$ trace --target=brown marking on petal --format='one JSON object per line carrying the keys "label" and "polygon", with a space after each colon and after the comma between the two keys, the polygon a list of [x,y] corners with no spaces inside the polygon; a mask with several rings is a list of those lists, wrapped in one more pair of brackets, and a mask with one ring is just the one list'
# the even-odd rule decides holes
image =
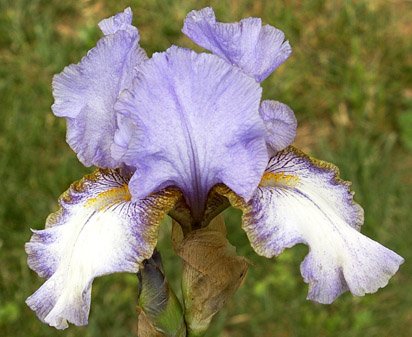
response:
{"label": "brown marking on petal", "polygon": [[157,243],[159,227],[161,222],[165,216],[175,205],[182,197],[182,193],[176,188],[167,188],[155,193],[154,193],[138,202],[142,206],[146,207],[145,217],[140,220],[148,225],[144,234],[145,240],[152,249],[147,251],[142,255],[145,260],[152,256],[153,250]]}
{"label": "brown marking on petal", "polygon": [[242,197],[239,196],[228,187],[223,184],[219,184],[214,187],[215,192],[227,198],[232,206],[239,209],[243,212],[243,214],[242,219],[244,223],[248,219],[249,215],[252,210],[250,203],[245,201]]}
{"label": "brown marking on petal", "polygon": [[169,211],[168,215],[181,226],[182,231],[186,234],[190,232],[192,230],[192,226],[194,222],[193,218],[191,214],[190,209],[187,205],[183,197],[178,200],[173,208]]}
{"label": "brown marking on petal", "polygon": [[[145,212],[140,217],[139,221],[148,225],[146,231],[142,234],[146,243],[146,247],[141,247],[141,259],[136,263],[140,264],[140,262],[151,257],[154,248],[157,243],[159,226],[166,214],[175,206],[178,201],[182,199],[182,193],[176,188],[170,187],[149,195],[135,203],[131,201],[131,196],[127,184],[130,179],[130,175],[122,175],[120,170],[98,169],[92,173],[85,176],[80,180],[73,183],[60,197],[58,201],[60,208],[55,212],[50,214],[46,220],[46,228],[52,227],[65,221],[64,218],[70,216],[71,207],[78,205],[82,205],[85,207],[93,207],[98,211],[102,211],[119,203],[130,203],[132,207],[145,208]],[[108,189],[97,194],[93,192],[97,188],[102,189],[102,186],[97,185],[105,181],[109,183]]]}
{"label": "brown marking on petal", "polygon": [[204,215],[201,223],[200,224],[200,228],[203,228],[209,225],[210,222],[219,214],[229,207],[230,203],[228,199],[223,195],[217,192],[215,188],[214,188],[209,192],[208,196]]}
{"label": "brown marking on petal", "polygon": [[214,187],[216,193],[218,193],[224,196],[229,200],[231,205],[236,208],[240,209],[242,212],[242,227],[244,230],[249,226],[253,225],[254,221],[254,211],[251,202],[246,202],[243,198],[239,196],[224,184],[219,184]]}
{"label": "brown marking on petal", "polygon": [[350,181],[346,181],[340,178],[340,172],[339,168],[335,165],[331,163],[317,159],[306,154],[302,151],[292,146],[289,146],[280,152],[279,154],[287,152],[292,152],[297,156],[307,160],[314,166],[325,171],[329,171],[333,172],[334,176],[333,178],[336,183],[339,184],[349,187],[351,186],[351,182]]}
{"label": "brown marking on petal", "polygon": [[[217,194],[226,198],[232,206],[239,209],[243,212],[242,217],[242,227],[246,232],[251,242],[255,241],[254,229],[256,225],[261,219],[257,218],[258,215],[256,209],[259,205],[256,193],[250,201],[246,202],[243,198],[239,196],[224,184],[217,184],[212,190],[210,195]],[[357,211],[357,224],[354,226],[359,230],[363,222],[363,210],[353,199],[354,192],[350,190],[351,182],[341,179],[339,175],[339,169],[333,164],[320,160],[314,158],[307,155],[300,150],[292,146],[290,146],[279,152],[274,156],[280,156],[292,153],[304,160],[308,161],[308,164],[326,173],[332,173],[330,177],[332,185],[342,185],[346,187],[351,196],[350,202]],[[283,172],[274,172],[266,171],[263,175],[259,187],[270,187],[274,188],[279,187],[289,188],[298,187],[300,180],[299,175],[287,174]]]}
{"label": "brown marking on petal", "polygon": [[344,180],[340,177],[340,172],[339,168],[335,165],[331,163],[314,158],[306,154],[300,150],[292,146],[287,147],[281,152],[293,152],[297,156],[307,160],[314,166],[324,171],[333,173],[332,181],[333,181],[335,185],[342,185],[346,187],[348,191],[351,196],[350,202],[353,207],[357,209],[357,222],[355,226],[359,231],[364,221],[364,213],[363,209],[359,204],[355,202],[354,198],[355,192],[351,190],[352,182]]}

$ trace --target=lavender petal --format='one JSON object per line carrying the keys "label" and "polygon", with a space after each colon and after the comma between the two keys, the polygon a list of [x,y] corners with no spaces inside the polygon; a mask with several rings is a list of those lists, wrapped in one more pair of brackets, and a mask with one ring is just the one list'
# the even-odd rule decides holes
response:
{"label": "lavender petal", "polygon": [[201,46],[217,55],[221,57],[231,64],[237,66],[250,76],[261,82],[266,78],[290,56],[291,52],[291,48],[288,41],[283,40],[285,37],[283,32],[269,25],[262,26],[261,18],[247,18],[235,23],[225,23],[217,22],[212,8],[205,8],[201,10],[190,12],[187,16],[182,30],[188,37]]}

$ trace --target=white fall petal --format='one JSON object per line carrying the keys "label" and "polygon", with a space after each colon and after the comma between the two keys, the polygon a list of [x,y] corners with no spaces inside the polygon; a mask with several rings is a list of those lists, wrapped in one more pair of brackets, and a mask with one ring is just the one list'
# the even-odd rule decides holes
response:
{"label": "white fall petal", "polygon": [[226,194],[234,205],[244,209],[243,226],[255,251],[259,254],[269,258],[278,255],[285,249],[300,243],[309,245],[309,253],[301,265],[301,272],[305,282],[309,284],[308,299],[323,303],[331,303],[342,293],[348,290],[356,296],[362,296],[366,293],[372,293],[387,285],[389,279],[395,274],[403,260],[399,255],[360,233],[360,228],[363,223],[363,209],[353,201],[353,194],[349,188],[349,183],[341,180],[338,175],[338,169],[333,165],[312,159],[296,149],[289,147],[272,157],[260,184],[255,194],[249,203],[245,203],[222,187],[219,193]]}
{"label": "white fall petal", "polygon": [[127,185],[129,177],[122,176],[119,171],[107,170],[99,170],[73,185],[59,200],[61,207],[59,211],[49,216],[44,230],[33,230],[33,236],[26,246],[29,266],[41,276],[48,279],[26,302],[41,320],[59,329],[67,328],[69,322],[77,325],[87,325],[90,306],[92,280],[96,277],[117,272],[137,272],[141,262],[151,256],[157,241],[158,228],[161,220],[175,203],[180,194],[175,190],[165,190],[136,202],[131,202]]}

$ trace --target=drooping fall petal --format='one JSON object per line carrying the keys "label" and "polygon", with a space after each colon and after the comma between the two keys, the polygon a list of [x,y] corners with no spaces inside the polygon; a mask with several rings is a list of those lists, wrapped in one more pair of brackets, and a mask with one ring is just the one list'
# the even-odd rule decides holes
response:
{"label": "drooping fall petal", "polygon": [[106,170],[98,170],[94,174],[87,176],[73,185],[60,199],[60,210],[50,215],[44,230],[34,230],[32,238],[26,245],[29,266],[47,281],[31,296],[27,299],[27,303],[36,313],[41,320],[59,329],[68,327],[67,321],[77,325],[87,324],[90,307],[92,281],[95,277],[117,272],[137,272],[142,261],[150,257],[157,242],[159,224],[166,213],[174,206],[180,194],[177,190],[165,190],[133,203],[127,185],[129,178],[118,171]]}
{"label": "drooping fall petal", "polygon": [[253,198],[247,203],[222,186],[218,186],[219,193],[227,195],[234,205],[243,209],[243,226],[255,251],[259,254],[270,258],[278,255],[285,249],[300,243],[309,245],[309,252],[301,265],[301,272],[305,282],[309,283],[308,299],[323,303],[331,303],[342,293],[349,290],[353,295],[362,296],[367,293],[372,293],[385,286],[403,262],[402,257],[378,243],[363,235],[359,231],[363,221],[363,209],[353,201],[353,194],[349,188],[349,184],[339,178],[337,168],[331,164],[312,159],[290,146],[272,157],[260,184]]}

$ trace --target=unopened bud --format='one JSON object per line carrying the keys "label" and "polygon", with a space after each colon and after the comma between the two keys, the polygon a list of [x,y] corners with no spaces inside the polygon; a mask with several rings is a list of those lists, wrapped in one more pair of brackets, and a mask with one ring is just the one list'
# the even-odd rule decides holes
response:
{"label": "unopened bud", "polygon": [[140,311],[138,325],[138,337],[186,337],[186,328],[182,308],[178,299],[170,287],[164,275],[160,254],[156,250],[152,257],[144,262],[144,267],[138,272],[139,284],[139,288],[138,303]]}

